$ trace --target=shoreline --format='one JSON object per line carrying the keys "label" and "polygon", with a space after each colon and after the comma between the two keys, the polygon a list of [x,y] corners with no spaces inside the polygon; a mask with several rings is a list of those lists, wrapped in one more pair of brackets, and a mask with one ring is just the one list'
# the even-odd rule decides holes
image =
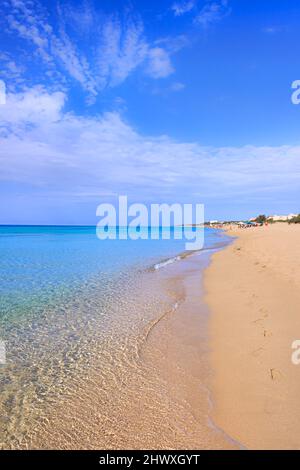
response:
{"label": "shoreline", "polygon": [[[204,275],[212,254],[209,249],[186,257],[181,262],[166,266],[160,273],[161,277],[168,279],[175,289],[181,287],[185,291],[182,300],[173,311],[166,314],[156,323],[144,345],[142,359],[155,370],[157,375],[167,384],[168,392],[167,399],[181,404],[180,409],[183,416],[175,416],[176,408],[170,415],[169,425],[172,427],[176,423],[185,429],[186,437],[179,439],[174,436],[172,449],[237,449],[241,448],[240,444],[232,438],[211,419],[211,412],[212,406],[211,391],[208,387],[211,374],[208,329],[209,313],[204,301],[204,295],[203,285]],[[212,251],[221,250],[219,246]]]}
{"label": "shoreline", "polygon": [[300,251],[299,246],[300,226],[283,224],[241,230],[230,230],[227,234],[237,237],[228,247],[213,254],[204,278],[205,300],[210,310],[209,329],[213,374],[210,385],[214,406],[212,412],[212,420],[230,436],[248,449],[300,449],[300,421],[297,412],[300,393],[300,369],[291,362],[292,342],[300,337],[300,293],[298,287],[300,283]]}

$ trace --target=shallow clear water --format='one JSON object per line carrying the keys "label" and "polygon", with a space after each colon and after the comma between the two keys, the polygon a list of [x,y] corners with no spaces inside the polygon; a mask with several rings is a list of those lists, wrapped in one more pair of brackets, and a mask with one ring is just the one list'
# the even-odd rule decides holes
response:
{"label": "shallow clear water", "polygon": [[[57,304],[58,298],[68,296],[88,283],[97,281],[103,290],[115,279],[127,273],[144,269],[184,251],[184,240],[99,240],[96,236],[95,227],[62,227],[0,226],[0,269],[1,321],[10,322],[17,320],[18,316],[31,315],[52,303]],[[205,246],[208,247],[219,242],[220,236],[219,232],[207,229],[205,239]]]}
{"label": "shallow clear water", "polygon": [[[165,265],[162,261],[175,257],[184,251],[184,240],[98,240],[94,227],[15,227],[1,226],[0,233],[0,336],[6,342],[7,364],[0,367],[0,434],[2,447],[30,447],[37,435],[47,436],[43,423],[48,422],[50,414],[77,389],[83,390],[83,384],[96,375],[101,381],[98,399],[103,407],[115,388],[138,375],[139,350],[150,326],[167,311],[171,310],[183,294],[179,289],[168,289],[168,282],[158,277],[152,267]],[[220,246],[224,241],[219,231],[205,230],[205,249]],[[68,442],[61,437],[62,446]],[[102,419],[109,416],[102,411]]]}

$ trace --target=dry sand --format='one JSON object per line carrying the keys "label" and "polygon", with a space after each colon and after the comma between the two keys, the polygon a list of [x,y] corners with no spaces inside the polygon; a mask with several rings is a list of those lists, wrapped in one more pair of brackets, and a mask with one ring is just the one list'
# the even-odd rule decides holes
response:
{"label": "dry sand", "polygon": [[250,449],[300,449],[300,365],[294,365],[291,360],[292,350],[292,342],[300,337],[300,226],[280,223],[271,226],[232,231],[228,232],[239,237],[228,248],[214,255],[205,276],[206,299],[211,310],[210,330],[212,349],[212,362],[214,373],[211,386],[213,394],[214,406],[213,418],[216,424],[232,437]]}

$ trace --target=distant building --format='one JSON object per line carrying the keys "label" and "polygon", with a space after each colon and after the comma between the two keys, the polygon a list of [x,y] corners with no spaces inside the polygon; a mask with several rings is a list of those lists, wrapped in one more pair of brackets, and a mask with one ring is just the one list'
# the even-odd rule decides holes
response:
{"label": "distant building", "polygon": [[268,216],[267,220],[271,220],[271,219],[276,222],[277,221],[287,221],[298,215],[296,214],[290,214],[288,215],[276,215]]}
{"label": "distant building", "polygon": [[210,225],[217,224],[220,222],[217,220],[212,220],[208,223],[210,223]]}

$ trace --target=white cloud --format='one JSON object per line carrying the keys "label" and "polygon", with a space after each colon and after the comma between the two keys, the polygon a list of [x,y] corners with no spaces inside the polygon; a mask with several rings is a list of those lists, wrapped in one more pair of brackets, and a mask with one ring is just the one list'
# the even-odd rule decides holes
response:
{"label": "white cloud", "polygon": [[61,197],[65,200],[73,196],[84,195],[123,193],[145,200],[153,196],[175,200],[196,198],[202,202],[209,198],[217,198],[221,202],[224,198],[241,195],[246,197],[272,194],[299,187],[300,167],[300,146],[260,147],[249,146],[239,147],[204,147],[196,142],[179,142],[167,136],[154,137],[141,135],[121,118],[118,113],[108,113],[94,117],[84,117],[64,112],[66,97],[63,93],[47,93],[43,88],[36,88],[21,94],[8,94],[6,106],[0,106],[0,117],[2,124],[0,139],[0,180],[38,188],[39,192],[55,198]]}
{"label": "white cloud", "polygon": [[185,87],[185,84],[184,84],[180,82],[175,82],[171,84],[170,89],[171,91],[176,92],[182,91]]}
{"label": "white cloud", "polygon": [[169,55],[166,50],[160,47],[155,47],[150,49],[148,53],[149,62],[148,69],[148,73],[151,77],[156,78],[163,78],[167,77],[173,73],[174,69],[171,63]]}
{"label": "white cloud", "polygon": [[173,4],[171,8],[176,16],[180,16],[191,11],[195,6],[196,4],[196,0],[185,0],[187,1],[176,2]]}
{"label": "white cloud", "polygon": [[[168,77],[174,70],[171,61],[171,54],[177,52],[162,45],[151,44],[146,38],[142,21],[139,17],[126,14],[121,22],[119,15],[105,15],[95,10],[92,4],[86,1],[78,6],[72,5],[58,4],[55,25],[50,23],[48,13],[43,4],[36,0],[7,0],[8,7],[3,11],[3,16],[6,20],[8,30],[30,44],[35,52],[26,58],[33,61],[37,56],[42,61],[44,74],[57,85],[65,84],[72,79],[79,84],[92,100],[105,88],[118,86],[139,67],[143,65],[143,71],[154,79]],[[35,79],[34,75],[28,77],[30,81]]]}
{"label": "white cloud", "polygon": [[101,43],[98,49],[96,62],[98,69],[96,73],[102,83],[108,83],[112,86],[116,86],[124,81],[130,73],[134,70],[146,59],[148,51],[148,45],[143,36],[143,26],[141,21],[135,21],[129,20],[125,26],[117,19],[108,19],[103,26],[103,33]]}
{"label": "white cloud", "polygon": [[56,92],[50,95],[41,87],[36,87],[28,90],[26,92],[14,94],[9,94],[6,105],[0,108],[0,114],[2,125],[8,125],[15,129],[22,125],[26,129],[30,125],[38,126],[43,122],[51,123],[52,122],[58,122],[61,118],[61,113],[67,97],[61,92]]}
{"label": "white cloud", "polygon": [[195,18],[195,22],[205,28],[208,27],[214,23],[219,21],[223,18],[229,14],[230,10],[228,6],[228,0],[214,0],[216,1],[209,0],[208,2],[197,15]]}
{"label": "white cloud", "polygon": [[278,26],[267,26],[262,29],[263,32],[267,34],[274,34],[278,33],[282,31],[282,27]]}

